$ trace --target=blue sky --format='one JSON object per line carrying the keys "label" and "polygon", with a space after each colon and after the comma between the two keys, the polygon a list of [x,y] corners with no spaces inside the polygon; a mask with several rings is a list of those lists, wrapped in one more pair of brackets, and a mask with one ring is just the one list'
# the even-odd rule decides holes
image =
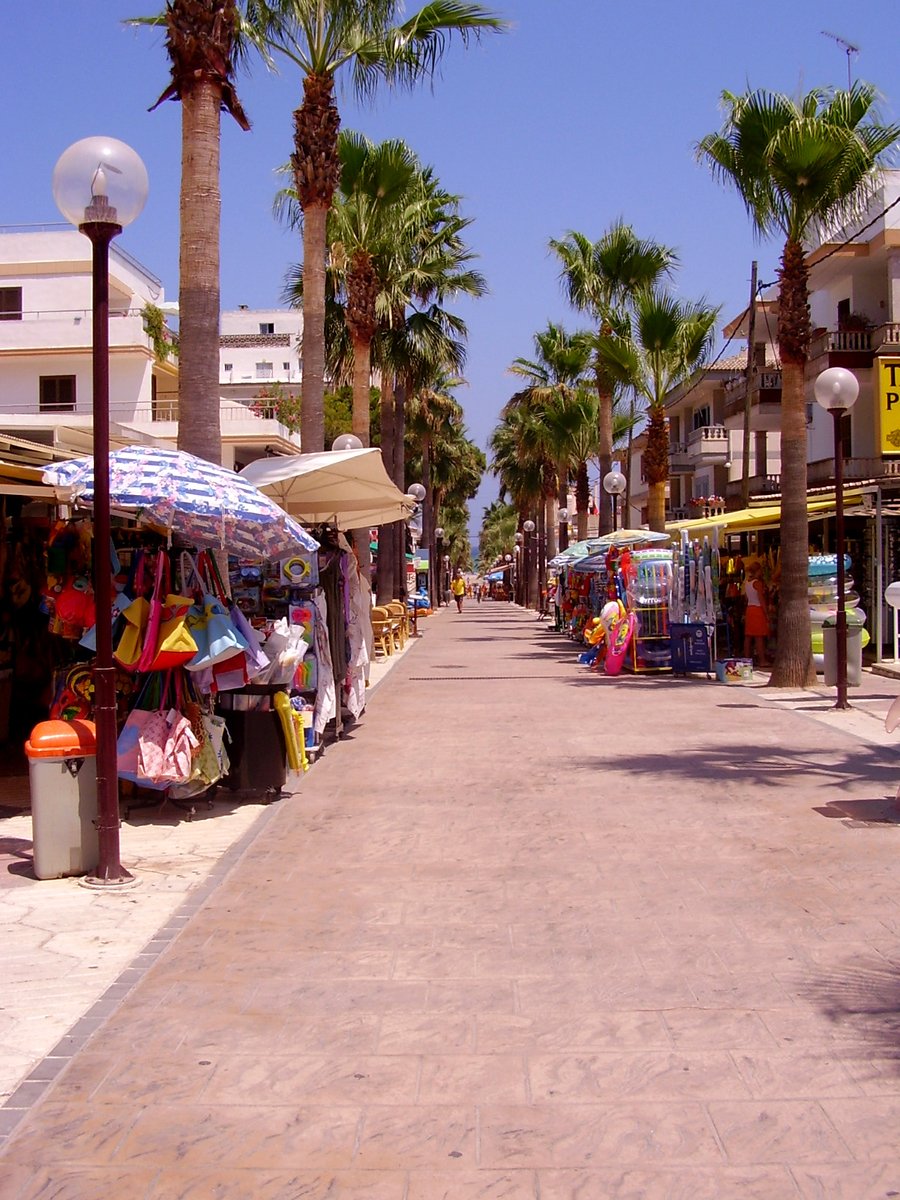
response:
{"label": "blue sky", "polygon": [[[728,0],[630,0],[495,0],[494,7],[513,24],[511,32],[450,53],[435,84],[410,94],[382,93],[373,106],[359,107],[345,91],[341,96],[343,123],[374,138],[401,137],[435,170],[445,187],[464,196],[463,211],[474,219],[469,235],[491,295],[461,309],[469,324],[468,383],[460,394],[471,436],[483,447],[515,382],[505,369],[516,356],[532,356],[532,336],[552,318],[574,329],[586,322],[564,302],[547,242],[574,228],[595,239],[619,216],[639,233],[676,248],[682,265],[674,283],[684,296],[721,305],[723,323],[747,303],[751,259],[759,259],[761,280],[774,280],[779,247],[755,242],[741,204],[693,160],[693,143],[718,126],[720,91],[762,87],[793,92],[827,84],[847,85],[847,55],[826,30],[860,47],[852,59],[853,77],[869,80],[883,92],[882,114],[900,119],[897,73],[900,15],[896,0],[759,0],[751,7]],[[5,116],[0,132],[0,226],[59,220],[49,187],[53,164],[69,143],[95,133],[119,137],[139,151],[149,169],[151,193],[143,216],[123,235],[122,244],[163,280],[168,298],[177,299],[180,108],[175,102],[147,112],[169,79],[161,33],[122,28],[124,18],[156,10],[153,0],[42,0],[17,6],[0,45],[0,88]],[[273,76],[258,62],[237,84],[254,129],[246,134],[223,115],[222,307],[278,305],[285,268],[300,257],[298,241],[271,220],[276,168],[290,155],[291,113],[301,100],[300,75],[288,62]],[[498,487],[490,478],[471,507],[473,533]]]}

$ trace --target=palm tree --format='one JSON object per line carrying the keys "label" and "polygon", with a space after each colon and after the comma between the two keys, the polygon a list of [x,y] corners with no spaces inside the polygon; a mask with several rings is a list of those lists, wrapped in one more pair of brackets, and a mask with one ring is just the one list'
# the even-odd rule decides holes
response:
{"label": "palm tree", "polygon": [[777,647],[771,683],[775,686],[802,687],[814,684],[808,597],[807,435],[805,407],[805,374],[811,330],[805,240],[851,220],[862,210],[877,180],[880,157],[898,141],[900,126],[878,124],[874,112],[876,92],[870,84],[859,82],[847,90],[814,89],[798,99],[760,89],[739,96],[729,92],[721,94],[725,117],[720,131],[705,136],[696,146],[697,157],[708,165],[715,178],[737,189],[758,235],[783,237],[779,290],[778,343],[782,366],[781,440],[781,572]]}
{"label": "palm tree", "polygon": [[500,30],[504,23],[481,5],[463,0],[432,0],[406,21],[395,22],[401,10],[400,0],[255,0],[255,7],[265,27],[268,48],[298,66],[303,76],[303,102],[294,114],[294,149],[291,160],[297,194],[303,214],[303,257],[305,276],[303,343],[302,438],[307,452],[323,449],[324,341],[326,241],[326,219],[341,178],[337,145],[340,118],[334,96],[336,76],[344,67],[350,71],[357,96],[370,97],[381,78],[411,87],[434,72],[453,35],[465,42],[485,30]]}
{"label": "palm tree", "polygon": [[[664,274],[668,273],[678,260],[674,251],[653,241],[638,239],[630,225],[618,220],[594,243],[582,233],[570,231],[563,240],[550,240],[550,246],[562,263],[561,279],[568,298],[575,308],[591,313],[598,324],[598,342],[619,332],[623,314],[638,290],[657,285]],[[596,362],[596,383],[598,395],[598,454],[601,479],[610,470],[613,450],[613,403],[614,383],[604,369],[599,353]],[[610,532],[611,520],[605,505],[600,508],[600,533]]]}
{"label": "palm tree", "polygon": [[[329,373],[334,380],[350,379],[353,390],[352,432],[369,445],[369,403],[372,369],[372,346],[384,314],[386,277],[402,234],[401,223],[421,199],[421,168],[413,152],[400,139],[374,143],[361,134],[344,131],[337,138],[342,177],[327,217],[329,256],[326,273],[325,361]],[[293,229],[301,224],[302,215],[294,186],[279,190],[274,205],[276,217]],[[289,270],[286,294],[291,304],[302,308],[306,273],[300,265]]]}
{"label": "palm tree", "polygon": [[602,338],[598,350],[604,368],[612,378],[633,389],[646,400],[648,407],[648,438],[643,463],[649,486],[649,526],[651,530],[665,532],[665,487],[668,477],[669,444],[665,405],[667,394],[690,377],[707,358],[711,349],[719,310],[707,307],[703,302],[685,302],[660,289],[651,288],[637,294],[634,299],[633,331],[630,337]]}
{"label": "palm tree", "polygon": [[[589,334],[581,333],[569,334],[560,325],[550,322],[545,330],[534,336],[535,360],[517,358],[508,370],[526,381],[527,387],[513,399],[516,404],[526,403],[539,420],[533,432],[553,461],[557,476],[556,493],[559,507],[566,507],[569,478],[573,471],[578,477],[576,491],[579,537],[586,536],[588,499],[587,460],[597,452],[597,401],[587,393],[588,373],[591,361],[593,342]],[[548,532],[552,534],[557,524],[556,512],[551,512],[547,520]],[[551,558],[556,551],[555,536],[550,536],[548,548]]]}
{"label": "palm tree", "polygon": [[171,98],[182,101],[182,148],[180,210],[179,311],[179,404],[178,447],[215,463],[221,463],[220,403],[219,396],[220,237],[220,111],[227,111],[245,131],[251,128],[232,83],[236,59],[253,38],[252,28],[242,23],[235,0],[169,0],[162,15],[135,19],[130,23],[164,26],[166,47],[171,63],[171,82],[152,108]]}

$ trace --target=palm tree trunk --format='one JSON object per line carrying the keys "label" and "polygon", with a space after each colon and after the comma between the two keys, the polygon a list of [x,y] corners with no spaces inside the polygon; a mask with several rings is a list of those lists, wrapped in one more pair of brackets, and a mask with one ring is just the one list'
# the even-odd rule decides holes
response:
{"label": "palm tree trunk", "polygon": [[[395,380],[394,397],[394,449],[391,475],[396,485],[402,492],[406,491],[405,440],[406,420],[406,403],[407,389],[405,381],[399,378]],[[398,581],[401,599],[407,595],[408,576],[406,556],[407,528],[406,521],[398,525],[397,561],[398,567]]]}
{"label": "palm tree trunk", "polygon": [[812,655],[808,584],[807,442],[805,376],[810,331],[807,269],[802,244],[788,239],[781,259],[779,298],[779,348],[782,364],[781,443],[781,573],[779,590],[777,644],[771,685],[781,687],[806,687],[815,685],[815,669]]}
{"label": "palm tree trunk", "polygon": [[362,442],[364,447],[368,447],[370,443],[370,398],[371,376],[371,342],[353,338],[352,391],[352,431]]}
{"label": "palm tree trunk", "polygon": [[182,174],[180,204],[179,322],[179,403],[178,448],[217,464],[222,462],[219,387],[220,231],[220,129],[221,87],[204,80],[185,92],[182,99]]}
{"label": "palm tree trunk", "polygon": [[665,532],[665,493],[666,485],[665,481],[648,484],[648,525],[650,530],[658,532]]}
{"label": "palm tree trunk", "polygon": [[422,483],[425,489],[425,496],[422,503],[422,546],[427,548],[429,557],[429,591],[432,608],[436,607],[435,550],[434,494],[431,482],[431,439],[429,435],[422,438]]}
{"label": "palm tree trunk", "polygon": [[588,529],[588,509],[590,492],[587,463],[583,461],[578,464],[576,476],[576,500],[577,520],[576,531],[578,540],[583,540],[587,537]]}
{"label": "palm tree trunk", "polygon": [[[377,599],[379,604],[387,603],[399,595],[399,583],[397,579],[398,559],[397,542],[399,521],[380,526],[379,532],[379,544],[377,578]],[[380,408],[381,448],[383,464],[388,477],[393,479],[393,464],[395,433],[395,403],[393,378],[388,371],[382,377]]]}
{"label": "palm tree trunk", "polygon": [[304,277],[302,347],[301,438],[303,453],[323,452],[324,448],[324,411],[325,340],[324,336],[325,298],[326,224],[328,208],[317,203],[304,210],[303,233]]}
{"label": "palm tree trunk", "polygon": [[789,362],[782,357],[781,449],[781,518],[780,522],[781,572],[778,601],[777,645],[771,682],[772,686],[804,688],[815,684],[815,669],[812,657],[808,583],[807,438],[805,409],[804,364]]}

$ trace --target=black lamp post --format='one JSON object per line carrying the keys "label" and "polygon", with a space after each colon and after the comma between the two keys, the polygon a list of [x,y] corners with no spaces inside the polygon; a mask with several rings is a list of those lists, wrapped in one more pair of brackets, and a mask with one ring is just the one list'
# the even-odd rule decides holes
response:
{"label": "black lamp post", "polygon": [[524,542],[525,590],[525,608],[529,607],[531,586],[531,576],[533,572],[534,554],[534,534],[536,527],[534,520],[528,519],[523,522]]}
{"label": "black lamp post", "polygon": [[841,440],[841,419],[850,410],[858,397],[859,384],[853,373],[843,367],[831,367],[820,373],[813,384],[816,402],[832,415],[834,439],[835,519],[835,534],[837,558],[837,607],[835,628],[836,642],[836,709],[846,709],[850,707],[847,697],[847,628],[845,574],[845,546],[843,492],[843,452]]}
{"label": "black lamp post", "polygon": [[520,531],[515,534],[515,585],[514,596],[516,603],[523,604],[523,578],[525,573],[524,554],[524,534]]}
{"label": "black lamp post", "polygon": [[612,512],[612,531],[616,532],[618,528],[618,513],[619,497],[625,492],[627,484],[625,476],[621,473],[618,462],[613,462],[611,470],[603,477],[603,488],[611,498]]}
{"label": "black lamp post", "polygon": [[444,586],[443,575],[443,548],[444,528],[439,526],[434,529],[435,541],[435,554],[434,573],[436,592],[435,598],[437,607],[441,607],[443,603]]}
{"label": "black lamp post", "polygon": [[116,675],[112,643],[112,585],[110,564],[109,393],[109,247],[112,240],[141,213],[148,193],[148,177],[143,163],[134,150],[113,138],[91,137],[73,144],[60,156],[53,173],[53,195],[61,213],[89,239],[92,245],[92,337],[94,512],[93,566],[96,621],[96,658],[93,672],[96,749],[99,860],[96,876],[89,877],[88,884],[100,886],[129,884],[134,878],[120,863],[120,822],[117,766]]}
{"label": "black lamp post", "polygon": [[558,538],[558,550],[562,551],[568,548],[568,525],[569,513],[567,508],[561,507],[558,512],[559,529]]}

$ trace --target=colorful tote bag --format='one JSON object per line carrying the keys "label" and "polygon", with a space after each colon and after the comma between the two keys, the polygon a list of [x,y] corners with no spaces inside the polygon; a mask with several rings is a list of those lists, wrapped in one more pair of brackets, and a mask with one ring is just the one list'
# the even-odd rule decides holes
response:
{"label": "colorful tote bag", "polygon": [[163,603],[156,650],[148,670],[154,671],[167,670],[187,664],[197,654],[198,646],[188,626],[188,615],[192,605],[192,597],[168,593]]}

